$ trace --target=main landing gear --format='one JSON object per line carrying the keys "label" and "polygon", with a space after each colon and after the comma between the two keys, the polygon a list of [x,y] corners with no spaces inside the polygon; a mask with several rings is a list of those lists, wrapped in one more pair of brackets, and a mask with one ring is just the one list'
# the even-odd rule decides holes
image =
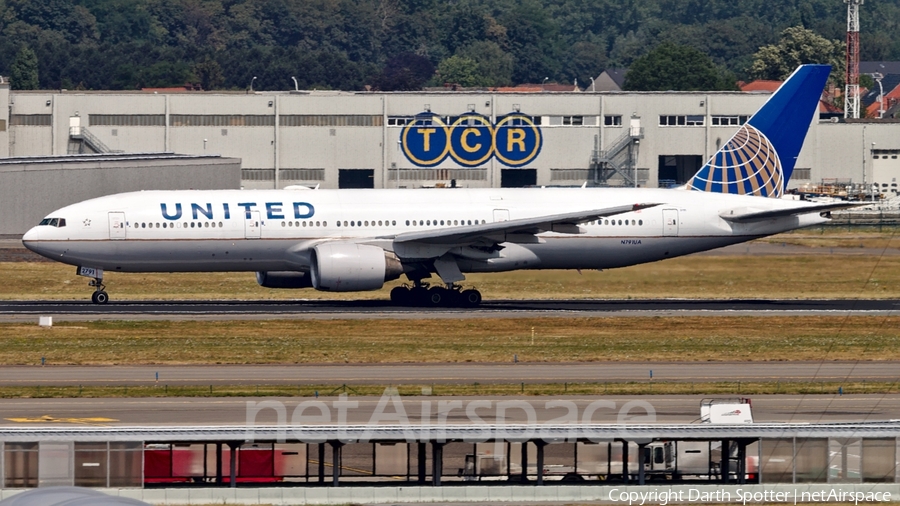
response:
{"label": "main landing gear", "polygon": [[95,287],[95,291],[92,293],[91,298],[92,303],[101,305],[106,304],[109,300],[109,295],[105,290],[105,286],[102,278],[95,278],[89,282],[89,286]]}
{"label": "main landing gear", "polygon": [[458,285],[452,284],[446,287],[440,286],[427,287],[420,282],[415,282],[413,286],[398,286],[391,290],[390,296],[393,303],[403,306],[438,307],[476,307],[481,303],[482,297],[479,291],[474,289],[463,289]]}

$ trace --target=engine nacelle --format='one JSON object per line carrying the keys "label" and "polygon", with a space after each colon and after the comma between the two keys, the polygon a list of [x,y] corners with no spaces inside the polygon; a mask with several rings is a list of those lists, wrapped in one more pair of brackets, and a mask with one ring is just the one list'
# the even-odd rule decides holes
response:
{"label": "engine nacelle", "polygon": [[398,278],[403,271],[400,260],[394,253],[386,251],[379,247],[346,242],[325,242],[314,247],[311,256],[311,278],[313,287],[318,290],[338,292],[376,290],[382,288],[384,282]]}
{"label": "engine nacelle", "polygon": [[309,288],[313,286],[310,274],[309,273],[293,271],[268,271],[264,272],[257,272],[256,277],[259,285],[267,288],[282,289],[292,289]]}

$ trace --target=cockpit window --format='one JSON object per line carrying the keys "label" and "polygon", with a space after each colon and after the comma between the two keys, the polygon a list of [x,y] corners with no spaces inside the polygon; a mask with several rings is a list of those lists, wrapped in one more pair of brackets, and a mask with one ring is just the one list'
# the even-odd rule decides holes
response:
{"label": "cockpit window", "polygon": [[66,220],[63,218],[45,218],[39,223],[39,227],[40,226],[65,227],[66,225]]}

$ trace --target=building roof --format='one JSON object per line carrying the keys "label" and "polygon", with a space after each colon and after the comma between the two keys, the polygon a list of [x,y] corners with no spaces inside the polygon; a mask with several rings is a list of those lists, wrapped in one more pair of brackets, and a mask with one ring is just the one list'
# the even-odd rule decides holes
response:
{"label": "building roof", "polygon": [[[893,110],[900,101],[900,74],[888,74],[882,81],[882,87],[884,91],[885,116],[888,116],[889,111]],[[878,96],[880,91],[877,84],[863,96],[861,100],[869,117],[877,117],[881,105]]]}
{"label": "building roof", "polygon": [[774,92],[780,87],[783,81],[775,80],[757,80],[747,83],[738,83],[742,92]]}
{"label": "building roof", "polygon": [[873,61],[869,62],[860,62],[859,67],[860,74],[869,74],[877,72],[884,75],[889,74],[900,74],[900,61]]}
{"label": "building roof", "polygon": [[624,87],[626,73],[628,69],[622,68],[608,68],[601,73],[595,80],[595,91],[621,91]]}
{"label": "building roof", "polygon": [[583,91],[579,86],[567,84],[547,83],[543,84],[524,83],[526,84],[520,84],[514,87],[501,87],[491,88],[490,91],[501,92],[578,92]]}

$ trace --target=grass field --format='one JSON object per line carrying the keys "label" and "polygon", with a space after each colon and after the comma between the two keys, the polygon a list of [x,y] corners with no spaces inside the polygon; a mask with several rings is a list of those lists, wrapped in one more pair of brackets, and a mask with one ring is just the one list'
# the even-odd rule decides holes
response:
{"label": "grass field", "polygon": [[[467,275],[464,286],[477,286],[486,299],[658,298],[900,298],[900,255],[878,257],[862,255],[754,256],[703,256],[685,257],[608,271],[522,271],[503,273]],[[105,279],[112,301],[209,299],[222,300],[292,299],[388,299],[388,290],[399,282],[389,283],[380,291],[344,293],[319,292],[311,289],[295,290],[275,290],[258,287],[253,273],[161,273],[157,274],[109,273]],[[75,267],[52,263],[13,262],[0,264],[0,300],[88,300],[92,289],[87,286],[87,278],[75,276]]]}
{"label": "grass field", "polygon": [[[827,247],[872,248],[872,255],[826,255],[820,254],[777,256],[726,255],[696,255],[607,271],[524,271],[490,274],[469,274],[464,285],[478,287],[486,299],[652,298],[669,297],[710,298],[900,298],[900,255],[881,255],[900,248],[899,228],[887,227],[819,227],[781,234],[758,241],[806,246],[813,253]],[[253,273],[164,273],[156,274],[108,273],[105,280],[112,300],[248,299],[387,299],[389,290],[399,282],[390,283],[380,291],[339,294],[311,290],[274,290],[258,287]],[[91,292],[86,278],[75,276],[75,267],[51,262],[0,262],[0,300],[88,300]]]}
{"label": "grass field", "polygon": [[408,384],[404,385],[306,385],[287,386],[283,385],[233,386],[226,385],[206,386],[173,386],[161,384],[149,386],[55,387],[0,387],[0,398],[88,398],[239,397],[316,397],[317,392],[321,398],[333,397],[343,394],[374,397],[384,394],[386,388],[394,389],[399,396],[420,396],[425,388],[430,396],[532,396],[577,395],[591,396],[604,395],[780,395],[806,395],[837,394],[839,390],[843,394],[900,394],[900,382],[809,382],[805,381],[725,382],[671,382],[654,380],[638,382],[576,383],[451,384],[431,385]]}
{"label": "grass field", "polygon": [[896,316],[747,317],[524,318],[520,319],[402,320],[344,320],[302,321],[294,320],[203,322],[187,321],[101,321],[82,323],[60,323],[51,328],[41,328],[34,324],[0,324],[0,365],[38,364],[43,356],[49,364],[206,364],[329,363],[510,362],[515,354],[522,362],[616,361],[692,361],[900,360],[900,315]]}

